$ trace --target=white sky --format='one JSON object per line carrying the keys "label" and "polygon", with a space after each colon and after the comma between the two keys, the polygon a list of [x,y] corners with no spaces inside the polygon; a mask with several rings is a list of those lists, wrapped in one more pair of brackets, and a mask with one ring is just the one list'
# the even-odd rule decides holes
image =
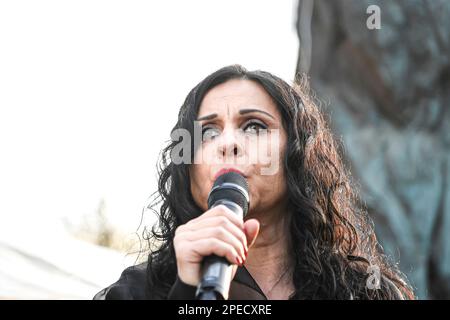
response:
{"label": "white sky", "polygon": [[126,232],[132,232],[137,228],[146,199],[156,188],[156,164],[157,156],[175,123],[178,111],[190,89],[206,76],[222,66],[239,63],[250,69],[265,69],[291,82],[294,76],[298,44],[294,26],[296,0],[170,1],[22,1],[0,1],[0,225],[4,228],[16,228],[20,223],[25,229],[56,225],[64,218],[77,222],[85,215],[95,213],[101,198],[106,200],[106,211],[111,222]]}

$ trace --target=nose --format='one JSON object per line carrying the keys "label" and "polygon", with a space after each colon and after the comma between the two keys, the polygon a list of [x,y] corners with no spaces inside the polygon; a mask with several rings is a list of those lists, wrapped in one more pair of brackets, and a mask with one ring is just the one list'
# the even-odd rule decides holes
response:
{"label": "nose", "polygon": [[238,131],[232,128],[227,128],[222,132],[220,141],[218,145],[218,154],[222,159],[233,158],[237,158],[243,156],[243,148],[241,143],[238,138]]}

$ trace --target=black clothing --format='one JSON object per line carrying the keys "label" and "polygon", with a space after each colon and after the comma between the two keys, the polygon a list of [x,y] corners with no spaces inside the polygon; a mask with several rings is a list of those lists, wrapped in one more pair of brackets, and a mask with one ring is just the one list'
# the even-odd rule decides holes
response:
{"label": "black clothing", "polygon": [[[94,300],[145,300],[150,298],[147,287],[147,262],[127,268],[123,271],[118,281],[106,288],[102,290],[94,296]],[[245,267],[238,267],[236,274],[230,285],[229,300],[267,300],[267,298],[257,284]],[[191,300],[195,299],[196,287],[183,283],[178,277],[168,293],[164,292],[152,292],[153,298],[160,299],[183,300]]]}
{"label": "black clothing", "polygon": [[[194,300],[197,288],[184,283],[177,277],[170,290],[156,290],[153,288],[148,288],[147,279],[147,262],[127,268],[122,273],[118,281],[102,290],[94,296],[94,300],[147,300],[151,299],[164,300]],[[244,266],[239,268],[239,265],[235,276],[230,285],[229,300],[267,300],[267,298],[251,275]],[[382,279],[386,286],[390,288],[393,295],[392,299],[398,299],[403,300],[404,298],[402,294],[394,283],[386,277],[382,275]],[[352,300],[355,298],[351,293],[348,299]]]}

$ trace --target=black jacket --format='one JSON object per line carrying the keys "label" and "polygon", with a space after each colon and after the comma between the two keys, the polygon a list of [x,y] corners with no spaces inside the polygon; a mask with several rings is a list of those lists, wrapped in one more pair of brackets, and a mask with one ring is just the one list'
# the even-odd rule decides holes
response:
{"label": "black jacket", "polygon": [[[102,290],[94,296],[94,300],[143,300],[150,299],[147,284],[147,262],[127,268],[123,271],[118,281]],[[264,294],[245,267],[238,267],[236,274],[230,285],[229,300],[268,300]],[[186,300],[191,300],[195,299],[196,287],[185,284],[178,277],[169,292],[152,292],[153,299],[163,299]]]}
{"label": "black jacket", "polygon": [[[147,285],[147,262],[127,268],[123,271],[118,281],[102,290],[94,296],[94,300],[142,300],[155,299],[164,300],[168,299],[175,300],[195,300],[196,287],[185,284],[177,277],[170,290],[166,291],[159,290],[159,292],[151,291]],[[267,300],[267,298],[245,267],[238,267],[235,277],[230,284],[229,300]],[[390,287],[394,299],[404,299],[402,294],[394,283],[386,277],[381,277],[386,286]],[[351,294],[347,299],[355,299]],[[150,296],[149,291],[153,294]]]}

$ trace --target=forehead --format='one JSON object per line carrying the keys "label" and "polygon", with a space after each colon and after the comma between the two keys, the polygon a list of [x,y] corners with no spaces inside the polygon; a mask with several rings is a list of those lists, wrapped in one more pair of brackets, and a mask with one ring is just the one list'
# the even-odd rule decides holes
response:
{"label": "forehead", "polygon": [[262,85],[254,81],[238,79],[232,79],[214,87],[207,92],[202,101],[198,114],[200,116],[212,113],[220,113],[228,108],[234,112],[238,112],[239,109],[248,107],[255,108],[269,112],[275,115],[278,113],[277,107],[271,96],[266,91]]}

